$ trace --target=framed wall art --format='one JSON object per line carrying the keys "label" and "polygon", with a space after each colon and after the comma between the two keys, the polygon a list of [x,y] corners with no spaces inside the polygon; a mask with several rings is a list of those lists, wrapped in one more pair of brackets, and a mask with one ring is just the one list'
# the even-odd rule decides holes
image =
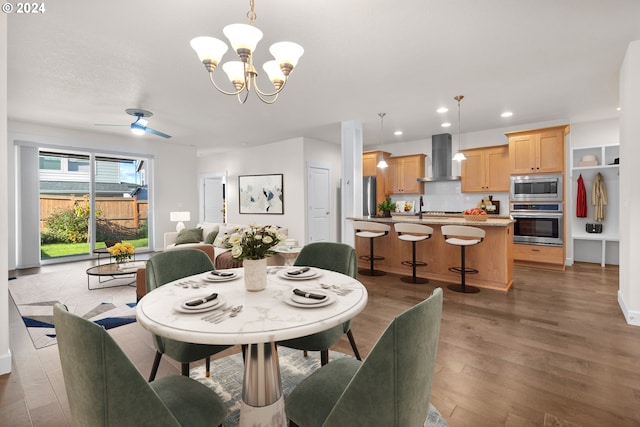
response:
{"label": "framed wall art", "polygon": [[246,175],[238,177],[239,183],[239,214],[284,214],[283,193],[283,174],[266,174],[264,175]]}

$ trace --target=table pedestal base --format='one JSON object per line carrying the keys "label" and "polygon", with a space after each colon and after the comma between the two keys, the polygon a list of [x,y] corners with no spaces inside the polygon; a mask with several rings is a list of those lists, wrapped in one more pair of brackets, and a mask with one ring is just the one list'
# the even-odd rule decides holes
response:
{"label": "table pedestal base", "polygon": [[277,348],[274,342],[258,344],[251,344],[247,346],[245,360],[245,368],[240,416],[240,427],[286,427],[287,425],[278,361]]}
{"label": "table pedestal base", "polygon": [[281,396],[276,402],[270,405],[262,407],[253,407],[244,402],[241,402],[239,427],[244,427],[287,427],[287,422],[286,418],[284,396]]}

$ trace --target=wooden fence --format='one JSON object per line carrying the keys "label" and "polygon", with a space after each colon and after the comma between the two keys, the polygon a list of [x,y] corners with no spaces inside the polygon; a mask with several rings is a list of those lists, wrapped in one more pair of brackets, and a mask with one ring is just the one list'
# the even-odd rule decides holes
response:
{"label": "wooden fence", "polygon": [[[141,223],[148,219],[148,200],[139,200],[135,197],[96,197],[96,210],[99,218],[109,221],[119,227],[136,230],[140,227]],[[89,201],[85,198],[73,196],[40,195],[40,232],[46,229],[44,221],[48,216],[57,211],[73,209],[76,203],[86,204]]]}

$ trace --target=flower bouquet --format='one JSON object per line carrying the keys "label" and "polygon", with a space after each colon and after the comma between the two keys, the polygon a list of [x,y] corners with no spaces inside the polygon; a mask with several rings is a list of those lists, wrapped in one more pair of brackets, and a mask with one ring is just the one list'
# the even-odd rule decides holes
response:
{"label": "flower bouquet", "polygon": [[135,247],[129,243],[119,242],[108,248],[109,253],[115,258],[117,263],[121,263],[130,260],[132,255],[135,253]]}
{"label": "flower bouquet", "polygon": [[236,228],[232,233],[227,235],[223,240],[224,244],[231,249],[233,257],[237,260],[249,259],[254,260],[262,259],[275,253],[273,248],[287,237],[283,234],[278,232],[278,227],[274,226],[262,226],[254,224],[250,224],[249,226]]}

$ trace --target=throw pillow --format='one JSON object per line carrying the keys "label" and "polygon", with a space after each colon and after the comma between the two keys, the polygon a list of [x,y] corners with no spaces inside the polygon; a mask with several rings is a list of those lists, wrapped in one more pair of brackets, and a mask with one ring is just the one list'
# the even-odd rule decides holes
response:
{"label": "throw pillow", "polygon": [[213,244],[219,232],[217,230],[209,233],[206,237],[204,241],[204,243],[209,244]]}
{"label": "throw pillow", "polygon": [[196,228],[194,229],[184,229],[180,231],[176,239],[175,245],[178,245],[192,243],[198,243],[202,241],[202,228]]}

